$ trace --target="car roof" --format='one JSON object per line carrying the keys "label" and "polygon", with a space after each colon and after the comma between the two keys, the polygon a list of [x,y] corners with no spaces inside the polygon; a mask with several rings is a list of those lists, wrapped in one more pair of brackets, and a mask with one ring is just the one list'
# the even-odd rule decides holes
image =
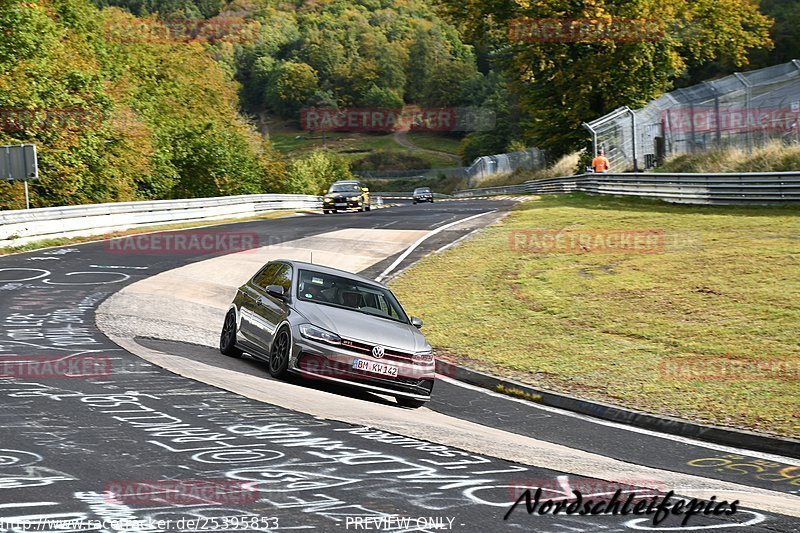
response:
{"label": "car roof", "polygon": [[269,262],[275,262],[277,261],[285,263],[297,268],[301,268],[307,270],[311,270],[322,273],[344,277],[359,281],[364,283],[383,288],[387,288],[385,285],[374,280],[353,273],[338,269],[317,264],[294,260],[282,259],[276,259]]}
{"label": "car roof", "polygon": [[337,181],[331,184],[331,185],[344,184],[360,184],[360,181],[358,180],[340,180],[342,181]]}

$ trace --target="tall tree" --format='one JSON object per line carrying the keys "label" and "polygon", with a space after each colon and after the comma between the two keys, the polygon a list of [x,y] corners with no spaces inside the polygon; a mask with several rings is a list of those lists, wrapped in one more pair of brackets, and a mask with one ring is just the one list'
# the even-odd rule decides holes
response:
{"label": "tall tree", "polygon": [[318,89],[318,77],[316,72],[312,67],[305,63],[290,61],[285,61],[278,65],[273,71],[269,79],[266,91],[266,102],[272,111],[287,117],[296,114],[299,110]]}
{"label": "tall tree", "polygon": [[749,51],[770,45],[768,31],[771,21],[758,11],[758,4],[751,0],[544,0],[533,2],[518,0],[440,0],[449,13],[475,41],[488,41],[512,81],[510,89],[518,94],[525,117],[523,124],[528,143],[551,149],[556,156],[581,145],[585,136],[580,127],[582,122],[594,119],[622,105],[639,106],[669,90],[672,80],[692,66],[724,58],[739,66],[747,65]]}

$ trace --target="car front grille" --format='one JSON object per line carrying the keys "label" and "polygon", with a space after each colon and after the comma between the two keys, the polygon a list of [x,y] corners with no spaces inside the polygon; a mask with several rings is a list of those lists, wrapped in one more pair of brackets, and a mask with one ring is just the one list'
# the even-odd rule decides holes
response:
{"label": "car front grille", "polygon": [[[372,356],[372,350],[375,345],[347,339],[342,339],[342,346],[357,353]],[[413,354],[411,353],[399,351],[388,347],[384,347],[384,354],[383,359],[387,360],[403,362],[411,362],[413,358]]]}

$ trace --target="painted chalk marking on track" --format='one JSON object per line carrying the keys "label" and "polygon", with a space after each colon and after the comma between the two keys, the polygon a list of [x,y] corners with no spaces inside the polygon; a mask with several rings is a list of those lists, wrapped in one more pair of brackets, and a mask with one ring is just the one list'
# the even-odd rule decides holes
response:
{"label": "painted chalk marking on track", "polygon": [[414,243],[377,277],[374,279],[379,282],[380,282],[399,265],[423,242],[434,235],[453,226],[497,211],[498,210],[492,210],[487,212],[482,213],[461,219],[435,229],[424,235]]}
{"label": "painted chalk marking on track", "polygon": [[93,264],[88,266],[91,268],[106,269],[132,269],[143,270],[150,268],[146,266],[130,266],[108,265],[95,265]]}

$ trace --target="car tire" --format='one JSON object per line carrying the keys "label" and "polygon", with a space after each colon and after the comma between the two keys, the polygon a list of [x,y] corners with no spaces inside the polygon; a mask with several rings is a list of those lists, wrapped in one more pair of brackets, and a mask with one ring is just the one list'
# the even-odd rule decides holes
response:
{"label": "car tire", "polygon": [[328,214],[331,212],[328,210],[323,209],[323,214]]}
{"label": "car tire", "polygon": [[415,200],[413,200],[413,204],[416,205],[418,202]]}
{"label": "car tire", "polygon": [[421,407],[426,403],[426,401],[409,398],[405,397],[397,396],[396,400],[399,405],[403,407],[414,409]]}
{"label": "car tire", "polygon": [[365,210],[369,212],[371,210],[371,206],[370,205],[366,205],[365,208]]}
{"label": "car tire", "polygon": [[282,327],[276,333],[270,349],[269,368],[269,372],[272,377],[280,379],[284,377],[288,371],[288,365],[291,348],[291,335],[287,327]]}
{"label": "car tire", "polygon": [[229,357],[238,358],[242,356],[243,352],[242,350],[236,347],[236,327],[237,329],[235,312],[232,308],[226,315],[222,331],[220,337],[220,343],[219,348],[221,353]]}

